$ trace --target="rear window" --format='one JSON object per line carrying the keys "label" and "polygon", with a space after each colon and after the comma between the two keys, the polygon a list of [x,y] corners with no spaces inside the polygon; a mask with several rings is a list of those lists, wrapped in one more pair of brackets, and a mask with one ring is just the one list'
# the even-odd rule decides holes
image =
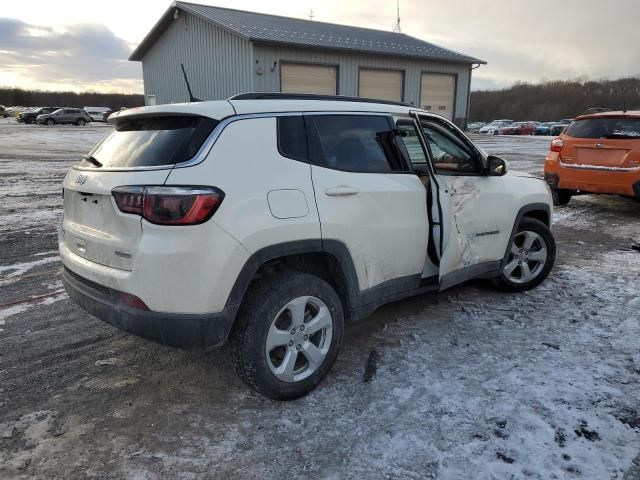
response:
{"label": "rear window", "polygon": [[[91,151],[88,155],[101,163],[103,167],[144,167],[170,165],[188,161],[195,155],[218,122],[213,119],[195,116],[167,116],[148,118],[134,118],[120,122],[116,125],[116,129]],[[90,167],[95,165],[84,159],[80,165]]]}
{"label": "rear window", "polygon": [[306,133],[304,121],[302,116],[283,116],[277,118],[278,142],[278,150],[283,156],[297,160],[304,161],[308,160]]}
{"label": "rear window", "polygon": [[576,138],[609,138],[613,139],[617,138],[640,139],[640,118],[593,118],[574,121],[565,131],[566,135]]}

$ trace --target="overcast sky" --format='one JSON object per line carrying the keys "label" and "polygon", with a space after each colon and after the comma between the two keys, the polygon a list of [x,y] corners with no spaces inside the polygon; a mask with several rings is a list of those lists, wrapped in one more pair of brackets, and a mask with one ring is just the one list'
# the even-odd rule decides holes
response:
{"label": "overcast sky", "polygon": [[[519,1],[437,0],[400,0],[401,27],[405,33],[487,61],[486,65],[474,71],[473,89],[502,88],[518,81],[537,82],[544,80],[584,77],[593,79],[640,75],[640,0],[536,0],[532,2]],[[21,86],[27,88],[89,90],[142,93],[141,63],[127,61],[128,56],[171,3],[164,0],[3,0],[0,12],[0,85]],[[395,0],[199,0],[194,2],[303,18],[313,9],[315,20],[389,30],[395,22]]]}

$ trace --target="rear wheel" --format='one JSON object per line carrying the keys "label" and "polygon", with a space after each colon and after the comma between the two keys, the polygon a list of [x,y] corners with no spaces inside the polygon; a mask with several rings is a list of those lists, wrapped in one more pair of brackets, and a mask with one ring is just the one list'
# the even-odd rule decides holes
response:
{"label": "rear wheel", "polygon": [[528,218],[521,221],[509,249],[507,260],[499,277],[493,280],[494,285],[502,290],[514,292],[529,290],[537,286],[547,277],[555,262],[556,250],[555,240],[549,228],[543,223],[537,220]]}
{"label": "rear wheel", "polygon": [[53,119],[47,119],[45,123],[47,124],[45,125],[51,126],[55,124],[55,123]]}
{"label": "rear wheel", "polygon": [[574,193],[572,190],[560,189],[554,189],[552,192],[552,196],[553,202],[555,206],[563,206],[568,204]]}
{"label": "rear wheel", "polygon": [[240,311],[231,341],[233,363],[238,374],[247,385],[267,397],[278,400],[290,400],[305,395],[315,388],[329,372],[339,352],[343,330],[343,309],[340,299],[331,286],[320,278],[307,274],[289,271],[276,274],[257,283],[247,294]]}
{"label": "rear wheel", "polygon": [[84,119],[80,119],[77,121],[77,125],[80,126],[84,126],[86,122]]}

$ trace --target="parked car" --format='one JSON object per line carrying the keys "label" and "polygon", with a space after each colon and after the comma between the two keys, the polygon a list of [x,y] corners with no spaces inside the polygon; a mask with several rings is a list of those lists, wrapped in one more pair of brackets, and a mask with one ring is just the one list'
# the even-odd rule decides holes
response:
{"label": "parked car", "polygon": [[4,114],[4,118],[11,117],[17,117],[18,114],[25,109],[25,107],[19,106],[12,106],[6,108]]}
{"label": "parked car", "polygon": [[83,126],[87,123],[92,122],[91,118],[84,110],[76,108],[68,108],[61,108],[50,113],[41,114],[36,117],[36,123],[41,124],[51,125],[58,124],[73,124]]}
{"label": "parked car", "polygon": [[640,111],[598,113],[577,117],[560,136],[552,141],[550,150],[545,161],[545,178],[552,190],[555,203],[561,205],[567,204],[575,193],[599,193],[616,194],[640,198]]}
{"label": "parked car", "polygon": [[564,119],[554,124],[550,127],[550,132],[549,130],[550,135],[555,136],[560,135],[564,129],[574,120],[572,119]]}
{"label": "parked car", "polygon": [[539,122],[531,121],[527,121],[525,122],[518,122],[518,127],[514,131],[514,135],[535,135],[536,129]]}
{"label": "parked car", "polygon": [[90,116],[93,121],[106,122],[108,117],[112,112],[111,108],[105,107],[92,107],[86,106],[82,108]]}
{"label": "parked car", "polygon": [[535,131],[536,122],[514,122],[512,124],[498,128],[497,134],[502,135],[533,135]]}
{"label": "parked car", "polygon": [[478,133],[480,129],[486,125],[484,122],[472,122],[474,123],[470,123],[467,127],[467,131],[471,133]]}
{"label": "parked car", "polygon": [[442,290],[476,277],[491,278],[498,288],[513,292],[531,289],[545,280],[555,260],[555,242],[550,230],[552,203],[546,183],[524,173],[507,173],[506,162],[477,148],[461,130],[443,117],[394,102],[366,102],[346,97],[281,94],[243,94],[225,101],[150,106],[113,113],[109,120],[116,128],[67,173],[63,183],[64,212],[59,244],[65,288],[71,298],[91,314],[131,333],[179,348],[208,348],[228,342],[236,370],[248,386],[273,399],[291,399],[307,394],[326,376],[337,357],[343,335],[343,322],[367,316],[383,304],[428,291]]}
{"label": "parked car", "polygon": [[39,108],[31,109],[20,113],[17,118],[19,122],[23,122],[26,124],[31,124],[36,122],[36,118],[40,115],[54,112],[59,109],[64,107],[41,107]]}
{"label": "parked car", "polygon": [[557,122],[542,122],[544,123],[540,123],[536,126],[535,135],[542,135],[546,136],[550,135],[550,127],[556,123]]}
{"label": "parked car", "polygon": [[500,127],[505,127],[513,124],[513,120],[493,120],[490,124],[480,128],[479,133],[484,134],[498,135]]}
{"label": "parked car", "polygon": [[4,105],[0,105],[0,117],[2,117],[4,118],[5,109],[6,110]]}

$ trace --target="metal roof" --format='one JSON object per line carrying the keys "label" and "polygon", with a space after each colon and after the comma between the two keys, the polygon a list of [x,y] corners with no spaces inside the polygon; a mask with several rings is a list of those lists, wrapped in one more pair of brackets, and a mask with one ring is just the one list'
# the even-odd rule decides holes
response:
{"label": "metal roof", "polygon": [[285,17],[177,1],[176,0],[128,59],[139,61],[172,20],[174,8],[181,9],[251,41],[281,44],[304,47],[326,48],[386,55],[401,56],[470,64],[486,62],[433,44],[405,34],[392,32]]}

